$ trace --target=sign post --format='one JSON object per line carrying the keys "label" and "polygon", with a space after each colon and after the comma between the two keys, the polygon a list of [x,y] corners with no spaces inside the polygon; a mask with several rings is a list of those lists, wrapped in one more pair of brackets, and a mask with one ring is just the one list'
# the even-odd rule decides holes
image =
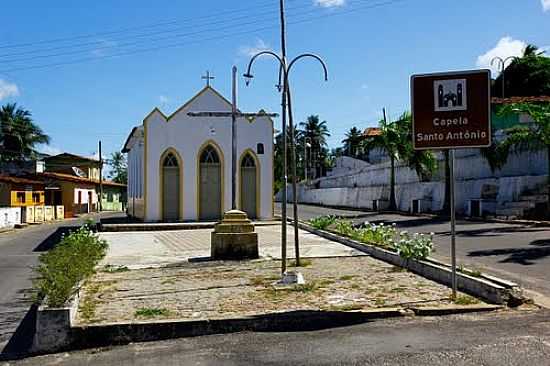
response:
{"label": "sign post", "polygon": [[450,190],[452,293],[452,298],[456,298],[457,291],[456,268],[456,239],[455,230],[456,226],[455,191],[455,148],[477,148],[486,147],[491,144],[491,138],[490,77],[490,70],[474,70],[468,71],[412,75],[411,80],[411,93],[413,146],[415,150],[449,150]]}

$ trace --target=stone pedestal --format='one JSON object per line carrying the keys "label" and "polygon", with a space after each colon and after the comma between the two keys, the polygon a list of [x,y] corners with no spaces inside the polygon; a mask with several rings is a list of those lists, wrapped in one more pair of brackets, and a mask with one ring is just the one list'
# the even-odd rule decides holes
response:
{"label": "stone pedestal", "polygon": [[254,230],[254,226],[251,221],[247,217],[246,213],[238,210],[230,210],[224,214],[223,220],[215,225],[214,232],[211,233],[211,258],[216,260],[219,259],[253,259],[259,257],[258,246],[258,235]]}

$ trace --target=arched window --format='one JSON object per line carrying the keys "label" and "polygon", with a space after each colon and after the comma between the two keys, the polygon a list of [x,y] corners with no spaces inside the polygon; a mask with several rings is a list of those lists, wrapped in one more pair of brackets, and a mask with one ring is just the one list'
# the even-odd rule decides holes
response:
{"label": "arched window", "polygon": [[176,157],[171,153],[169,153],[165,158],[163,162],[163,166],[166,167],[178,167],[178,162]]}
{"label": "arched window", "polygon": [[218,154],[216,150],[211,146],[207,146],[203,151],[200,157],[200,163],[213,164],[220,163],[219,155]]}
{"label": "arched window", "polygon": [[255,161],[249,152],[243,158],[241,163],[241,167],[255,167]]}

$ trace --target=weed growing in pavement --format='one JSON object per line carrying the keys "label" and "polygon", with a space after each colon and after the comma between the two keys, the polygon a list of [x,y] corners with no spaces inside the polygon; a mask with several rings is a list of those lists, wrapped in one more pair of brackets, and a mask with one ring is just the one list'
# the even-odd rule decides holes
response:
{"label": "weed growing in pavement", "polygon": [[125,266],[121,266],[106,264],[101,270],[102,272],[111,273],[125,272],[129,271],[129,268]]}
{"label": "weed growing in pavement", "polygon": [[343,281],[347,281],[352,279],[358,276],[354,275],[344,275],[340,277],[339,280]]}
{"label": "weed growing in pavement", "polygon": [[36,274],[36,279],[33,284],[34,287],[37,291],[37,300],[45,298],[47,306],[52,307],[60,307],[66,304],[70,297],[75,293],[78,283],[92,275],[97,264],[105,255],[108,247],[107,243],[96,236],[88,226],[85,225],[77,230],[62,238],[56,247],[48,252],[40,255],[38,265],[34,270]]}
{"label": "weed growing in pavement", "polygon": [[458,295],[456,299],[454,301],[455,304],[462,305],[469,305],[478,304],[479,302],[480,301],[471,296],[465,295]]}
{"label": "weed growing in pavement", "polygon": [[[308,259],[305,259],[301,258],[300,261],[300,267],[308,267],[312,265],[312,261]],[[296,267],[296,262],[297,261],[293,260],[289,262],[289,266],[292,267]]]}
{"label": "weed growing in pavement", "polygon": [[140,317],[149,318],[156,317],[167,316],[171,313],[165,308],[141,308],[135,311],[135,317]]}

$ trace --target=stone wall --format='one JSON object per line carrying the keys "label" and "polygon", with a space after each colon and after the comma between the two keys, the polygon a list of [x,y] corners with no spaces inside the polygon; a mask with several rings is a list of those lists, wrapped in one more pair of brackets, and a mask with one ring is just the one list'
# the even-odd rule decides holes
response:
{"label": "stone wall", "polygon": [[[522,152],[511,154],[506,165],[500,170],[492,172],[488,164],[477,149],[456,150],[455,170],[456,184],[456,207],[459,214],[466,213],[469,199],[482,198],[482,192],[493,191],[494,197],[499,205],[518,200],[519,196],[529,190],[535,190],[545,184],[547,171],[546,153],[542,150],[535,152]],[[313,181],[308,185],[300,184],[298,192],[300,202],[337,206],[343,206],[372,209],[373,200],[389,200],[390,162],[386,162],[370,165],[341,174],[336,174]],[[415,171],[400,163],[396,163],[396,198],[399,210],[409,211],[412,199],[426,199],[431,202],[431,211],[442,210],[445,190],[444,183],[444,156],[438,155],[439,168],[429,181],[420,181]],[[289,201],[293,198],[289,187]],[[280,200],[280,194],[275,198]]]}

